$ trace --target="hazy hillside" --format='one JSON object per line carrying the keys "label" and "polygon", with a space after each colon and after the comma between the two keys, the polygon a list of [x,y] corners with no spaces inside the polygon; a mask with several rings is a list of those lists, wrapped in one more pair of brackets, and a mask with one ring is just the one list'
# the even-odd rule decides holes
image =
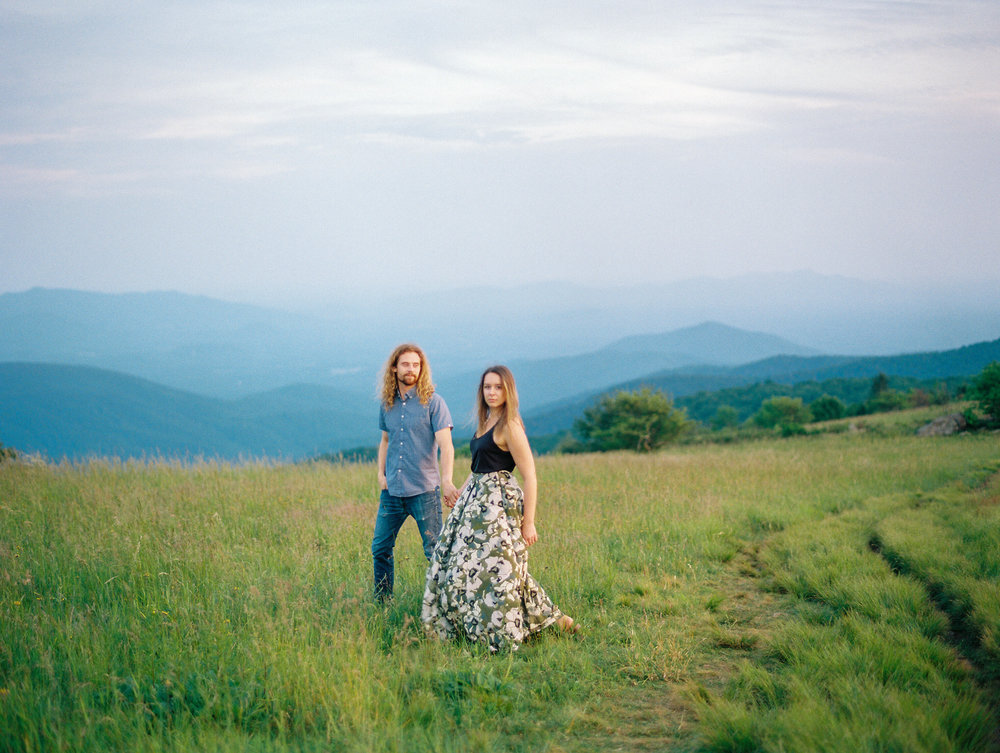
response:
{"label": "hazy hillside", "polygon": [[[35,289],[22,293],[0,295],[0,361],[26,361],[91,366],[129,374],[181,389],[218,397],[236,397],[299,382],[312,382],[331,385],[339,374],[347,380],[358,366],[356,353],[373,361],[377,358],[351,323],[170,292],[122,294],[114,295],[66,290]],[[365,385],[374,377],[364,374]]]}
{"label": "hazy hillside", "polygon": [[[668,284],[620,288],[551,283],[495,288],[420,291],[416,298],[391,291],[381,300],[359,300],[331,294],[322,311],[286,311],[169,292],[110,294],[38,289],[0,295],[0,360],[86,365],[130,374],[175,388],[230,399],[298,383],[316,384],[369,394],[385,355],[400,341],[415,340],[430,354],[437,378],[452,400],[466,400],[472,375],[489,363],[502,362],[524,368],[526,383],[541,389],[524,391],[527,402],[537,404],[656,371],[697,364],[733,365],[781,354],[806,355],[819,353],[880,354],[944,350],[993,338],[1000,332],[1000,309],[994,291],[921,289],[804,273],[681,281]],[[758,344],[710,343],[704,331],[702,344],[674,336],[703,322],[714,322],[761,334]],[[484,315],[492,305],[503,315]]]}
{"label": "hazy hillside", "polygon": [[[449,401],[471,402],[481,367],[503,361],[514,367],[522,387],[526,407],[562,398],[568,379],[576,392],[595,389],[656,371],[694,363],[731,365],[778,354],[807,354],[815,351],[772,335],[745,331],[715,323],[650,334],[632,335],[609,342],[591,337],[592,347],[582,354],[564,355],[549,339],[556,335],[566,340],[575,329],[585,333],[592,316],[541,298],[531,309],[542,313],[531,323],[519,319],[528,312],[481,322],[464,315],[437,323],[435,315],[418,307],[402,315],[391,309],[370,315],[321,318],[173,293],[152,293],[109,295],[76,291],[35,289],[24,293],[0,295],[0,361],[59,363],[90,366],[126,373],[181,390],[230,399],[304,382],[370,394],[385,356],[401,340],[417,340],[429,353],[439,387]],[[530,358],[536,353],[550,353],[552,357]],[[649,319],[637,324],[650,327]]]}
{"label": "hazy hillside", "polygon": [[[816,351],[769,334],[746,331],[715,322],[709,322],[669,332],[635,335],[620,339],[600,349],[580,355],[536,360],[516,359],[508,363],[516,376],[522,408],[526,411],[565,399],[567,395],[597,390],[648,374],[689,364],[731,366],[780,354],[812,354]],[[452,378],[438,379],[439,388],[449,401],[455,396],[472,406],[481,369]],[[727,379],[704,381],[704,369],[698,369],[698,384],[727,386],[733,382]]]}
{"label": "hazy hillside", "polygon": [[[0,362],[0,443],[30,452],[40,452],[53,458],[97,456],[143,457],[295,458],[375,445],[377,406],[371,395],[343,392],[319,385],[294,385],[230,401],[184,392],[122,374],[80,366]],[[830,379],[868,378],[882,372],[901,378],[942,379],[977,374],[989,361],[1000,360],[1000,340],[936,354],[842,360],[784,357],[751,365],[714,369],[712,373],[696,374],[682,370],[661,372],[575,396],[525,412],[529,432],[535,436],[567,430],[600,393],[646,385],[665,390],[677,398],[770,381],[790,385],[814,382],[802,395],[820,389],[814,381],[800,378],[802,374],[831,373]],[[472,399],[448,395],[458,436],[467,436]],[[848,400],[865,385],[847,385],[842,397]],[[717,400],[699,400],[711,413]],[[770,390],[783,395],[787,390]]]}
{"label": "hazy hillside", "polygon": [[1000,361],[1000,339],[943,352],[860,358],[843,356],[803,357],[782,356],[736,367],[695,370],[685,368],[649,374],[641,378],[623,382],[606,389],[572,396],[526,413],[525,419],[530,431],[540,434],[560,432],[571,428],[575,419],[603,393],[621,390],[632,390],[647,386],[665,391],[676,399],[702,392],[708,392],[749,385],[769,380],[787,385],[843,378],[871,378],[880,373],[919,379],[940,379],[975,375],[993,361]]}
{"label": "hazy hillside", "polygon": [[746,331],[715,322],[705,322],[695,326],[662,333],[630,336],[618,340],[597,351],[601,353],[609,353],[630,358],[637,354],[654,353],[668,354],[679,364],[713,364],[736,365],[760,360],[776,354],[801,356],[818,355],[818,351],[767,333]]}
{"label": "hazy hillside", "polygon": [[882,373],[926,379],[973,374],[979,371],[991,361],[1000,360],[1000,339],[991,341],[973,344],[942,352],[926,353],[913,353],[890,356],[851,357],[847,356],[802,358],[775,357],[733,368],[730,373],[760,379],[775,379],[786,383],[810,380],[820,380],[838,377],[863,377]]}
{"label": "hazy hillside", "polygon": [[[694,278],[667,283],[620,287],[543,283],[510,288],[444,291],[421,307],[420,322],[427,326],[421,334],[442,354],[483,342],[490,346],[483,355],[496,359],[531,358],[588,353],[632,334],[673,331],[709,320],[756,332],[767,332],[826,353],[885,355],[904,352],[941,351],[995,338],[1000,331],[1000,310],[994,286],[984,283],[947,286],[936,280],[921,286],[863,280],[804,272],[745,275],[726,278]],[[475,315],[487,301],[503,302],[505,316],[490,318]],[[545,352],[535,352],[539,344]]]}
{"label": "hazy hillside", "polygon": [[53,459],[95,456],[141,457],[145,456],[190,457],[201,455],[230,459],[257,457],[295,458],[376,441],[374,403],[322,387],[291,387],[242,401],[224,401],[170,388],[127,375],[88,367],[4,362],[0,366],[0,442],[26,452],[39,452]]}
{"label": "hazy hillside", "polygon": [[[322,383],[286,385],[230,400],[219,399],[209,388],[227,382],[241,387],[282,377],[292,380],[302,376],[289,368],[294,359],[279,355],[295,349],[294,319],[267,325],[267,314],[251,307],[234,307],[203,299],[195,300],[189,315],[170,324],[152,320],[188,302],[172,295],[124,296],[112,302],[120,317],[136,317],[122,328],[125,348],[142,348],[141,328],[150,327],[150,343],[144,352],[129,356],[95,331],[100,317],[92,312],[108,303],[100,297],[34,291],[33,305],[59,301],[52,315],[65,321],[80,313],[72,328],[78,341],[68,338],[56,350],[67,358],[125,359],[133,372],[161,368],[177,382],[196,382],[192,390],[97,367],[14,362],[5,364],[0,395],[0,441],[27,451],[41,451],[52,456],[179,454],[205,454],[222,456],[298,456],[374,444],[377,440],[374,375],[364,377],[365,391],[338,390]],[[711,323],[666,333],[628,337],[595,352],[577,356],[509,362],[517,374],[524,410],[564,397],[568,391],[597,390],[692,359],[713,364],[731,364],[746,356],[809,351],[803,347],[769,335]],[[480,368],[455,375],[435,364],[435,380],[452,409],[458,434],[469,428]],[[729,385],[733,380],[698,377],[698,389]],[[261,358],[282,361],[261,378]],[[265,347],[265,341],[278,340],[287,327],[289,342]],[[194,344],[200,338],[220,338],[226,342]],[[257,341],[249,332],[270,332]],[[99,354],[83,349],[90,346],[104,348]],[[8,344],[18,341],[8,334]]]}
{"label": "hazy hillside", "polygon": [[[786,383],[887,374],[923,378],[970,375],[1000,356],[999,340],[937,352],[887,356],[828,356],[779,335],[733,327],[715,320],[675,329],[660,326],[662,307],[649,302],[656,291],[641,290],[649,307],[639,316],[630,316],[620,291],[608,291],[608,299],[572,295],[579,287],[542,285],[518,290],[508,316],[476,316],[472,292],[457,293],[447,306],[396,306],[373,301],[370,308],[323,318],[170,293],[113,295],[42,290],[0,296],[0,442],[25,450],[77,457],[93,454],[138,455],[142,454],[295,457],[376,444],[374,382],[387,352],[399,341],[415,339],[428,349],[439,389],[450,405],[458,433],[468,429],[479,373],[488,364],[504,361],[514,369],[530,431],[539,434],[567,429],[598,393],[649,383],[678,397],[770,380]],[[569,354],[552,345],[558,341],[562,350],[585,340],[591,349]],[[469,311],[445,321],[441,313],[469,304]],[[704,293],[725,289],[719,281],[704,281]]]}

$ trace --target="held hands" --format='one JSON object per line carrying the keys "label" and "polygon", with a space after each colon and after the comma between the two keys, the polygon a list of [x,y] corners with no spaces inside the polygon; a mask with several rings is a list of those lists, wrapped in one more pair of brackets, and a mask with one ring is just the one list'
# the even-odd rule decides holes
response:
{"label": "held hands", "polygon": [[459,490],[449,481],[445,480],[442,485],[442,494],[445,505],[450,508],[453,508],[459,496]]}
{"label": "held hands", "polygon": [[521,528],[522,536],[526,545],[530,547],[533,544],[538,541],[538,536],[534,522],[522,521]]}

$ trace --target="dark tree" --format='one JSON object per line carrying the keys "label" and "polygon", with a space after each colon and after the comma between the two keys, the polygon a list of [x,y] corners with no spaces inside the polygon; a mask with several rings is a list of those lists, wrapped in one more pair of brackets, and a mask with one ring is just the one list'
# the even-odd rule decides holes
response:
{"label": "dark tree", "polygon": [[812,420],[818,422],[839,419],[847,416],[847,406],[839,398],[826,394],[809,403],[809,409],[812,414]]}
{"label": "dark tree", "polygon": [[981,373],[974,378],[968,393],[969,397],[977,402],[979,409],[990,417],[989,421],[993,424],[1000,424],[1000,362],[994,361],[986,366]]}
{"label": "dark tree", "polygon": [[775,397],[764,402],[760,409],[753,417],[753,422],[763,428],[770,428],[779,427],[784,431],[800,426],[812,420],[812,415],[808,407],[804,405],[801,398]]}
{"label": "dark tree", "polygon": [[669,397],[663,392],[645,388],[638,391],[604,395],[596,405],[586,410],[583,417],[576,421],[575,428],[587,449],[601,451],[627,449],[643,452],[650,451],[676,439],[689,425],[685,413],[675,409]]}

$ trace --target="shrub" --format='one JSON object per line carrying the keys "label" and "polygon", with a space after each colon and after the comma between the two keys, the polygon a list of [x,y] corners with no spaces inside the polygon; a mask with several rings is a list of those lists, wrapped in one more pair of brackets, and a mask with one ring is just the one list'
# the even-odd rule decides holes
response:
{"label": "shrub", "polygon": [[878,393],[869,399],[866,404],[866,413],[881,413],[895,411],[904,409],[908,407],[908,398],[906,394],[895,390],[888,389]]}
{"label": "shrub", "polygon": [[653,450],[675,439],[688,428],[689,423],[684,412],[675,409],[669,397],[661,391],[645,388],[638,391],[604,395],[596,405],[586,410],[583,418],[576,420],[575,429],[582,438],[587,449],[599,451],[629,449],[642,452]]}
{"label": "shrub", "polygon": [[813,419],[809,408],[804,405],[801,398],[775,397],[764,402],[758,412],[753,416],[752,421],[757,425],[763,428],[772,428],[779,427],[783,430],[808,423]]}
{"label": "shrub", "polygon": [[830,395],[825,394],[808,405],[813,417],[813,420],[818,422],[839,419],[847,416],[847,407],[840,399]]}
{"label": "shrub", "polygon": [[1000,362],[994,361],[986,366],[982,372],[974,378],[967,395],[977,403],[980,410],[990,416],[990,424],[1000,424]]}

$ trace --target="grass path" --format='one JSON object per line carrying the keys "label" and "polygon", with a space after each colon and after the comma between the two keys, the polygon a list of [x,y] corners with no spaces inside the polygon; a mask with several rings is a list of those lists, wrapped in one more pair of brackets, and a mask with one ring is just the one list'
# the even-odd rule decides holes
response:
{"label": "grass path", "polygon": [[[737,641],[750,650],[729,678],[721,697],[702,693],[704,749],[728,751],[751,750],[1000,750],[1000,658],[996,640],[1000,615],[1000,463],[992,462],[940,487],[926,491],[871,498],[863,505],[782,531],[745,551],[733,584],[737,592],[748,583],[739,576],[754,574],[758,597],[743,601],[752,608],[733,617],[742,626]],[[764,605],[772,592],[784,607],[774,611]]]}

